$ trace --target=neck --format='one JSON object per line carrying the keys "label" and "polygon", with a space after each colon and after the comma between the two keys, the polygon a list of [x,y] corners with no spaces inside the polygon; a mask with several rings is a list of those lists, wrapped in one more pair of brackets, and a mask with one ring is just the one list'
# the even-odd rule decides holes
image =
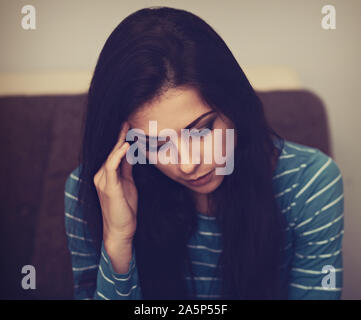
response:
{"label": "neck", "polygon": [[208,194],[204,194],[196,193],[194,191],[193,195],[196,203],[197,212],[198,211],[203,214],[206,215],[212,216],[211,212],[210,214],[209,202],[208,200],[209,196]]}

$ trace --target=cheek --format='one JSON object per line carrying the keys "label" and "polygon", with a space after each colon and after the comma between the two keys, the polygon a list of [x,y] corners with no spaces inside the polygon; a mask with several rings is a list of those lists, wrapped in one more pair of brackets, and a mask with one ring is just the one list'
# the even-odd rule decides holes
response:
{"label": "cheek", "polygon": [[226,153],[226,128],[224,127],[220,127],[216,128],[216,130],[218,132],[214,132],[213,139],[213,158],[216,163],[215,159],[221,157],[221,156],[224,157]]}
{"label": "cheek", "polygon": [[222,140],[222,156],[226,156],[226,145],[227,141],[226,136],[226,129],[223,129]]}
{"label": "cheek", "polygon": [[[236,131],[233,125],[233,123],[229,122],[228,121],[222,129],[222,152],[224,157],[227,156],[228,153],[234,150],[236,143]],[[227,132],[228,129],[228,134]],[[228,135],[228,139],[227,137]]]}
{"label": "cheek", "polygon": [[166,165],[160,164],[159,162],[156,164],[154,164],[155,167],[164,174],[169,177],[173,179],[176,175],[175,176],[176,169],[175,171],[175,166],[170,165]]}
{"label": "cheek", "polygon": [[203,160],[205,164],[210,164],[214,163],[214,153],[213,148],[214,138],[213,134],[210,134],[204,139],[203,144],[201,150],[202,155],[203,153]]}

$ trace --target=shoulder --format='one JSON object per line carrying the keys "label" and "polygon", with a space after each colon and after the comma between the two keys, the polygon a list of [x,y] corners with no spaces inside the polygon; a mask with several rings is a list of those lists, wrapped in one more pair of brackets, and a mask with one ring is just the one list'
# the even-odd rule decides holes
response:
{"label": "shoulder", "polygon": [[290,210],[290,220],[297,220],[312,212],[312,210],[303,210],[311,207],[315,210],[321,210],[323,206],[338,198],[343,198],[343,184],[341,170],[335,161],[329,156],[320,150],[316,148],[285,140],[273,178],[277,195],[288,190],[281,201],[283,210]]}
{"label": "shoulder", "polygon": [[81,181],[80,176],[81,164],[79,166],[72,170],[67,177],[65,182],[64,193],[64,204],[66,225],[75,223],[76,222],[80,222],[85,223],[83,216],[83,209],[79,202],[80,201],[78,196],[79,194],[80,185]]}
{"label": "shoulder", "polygon": [[293,191],[290,193],[298,198],[311,187],[311,189],[322,182],[338,177],[341,179],[341,171],[335,160],[320,150],[319,149],[307,146],[286,140],[284,140],[284,144],[279,156],[276,168],[273,175],[273,180],[276,186],[280,187],[285,186],[292,187]]}
{"label": "shoulder", "polygon": [[94,242],[94,239],[89,228],[89,224],[84,215],[84,207],[80,201],[78,194],[80,185],[82,182],[80,179],[80,172],[81,166],[78,166],[70,172],[65,182],[64,207],[64,219],[66,235],[67,246],[70,254],[72,266],[74,282],[74,294],[77,299],[94,295],[89,290],[93,290],[96,282],[96,273],[98,269],[98,264],[100,257],[100,252]]}

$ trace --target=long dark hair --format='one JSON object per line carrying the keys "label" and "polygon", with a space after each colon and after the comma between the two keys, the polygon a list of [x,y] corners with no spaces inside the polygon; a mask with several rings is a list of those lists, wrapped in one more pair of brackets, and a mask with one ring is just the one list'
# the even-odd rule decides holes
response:
{"label": "long dark hair", "polygon": [[[100,251],[102,236],[102,224],[101,209],[93,181],[94,176],[104,162],[117,141],[121,124],[138,108],[169,88],[188,87],[197,90],[203,101],[213,109],[232,119],[236,127],[237,143],[234,154],[234,170],[210,196],[222,229],[223,249],[220,257],[218,269],[222,277],[222,299],[276,299],[284,297],[279,280],[280,255],[283,242],[283,228],[272,185],[272,175],[278,156],[273,140],[275,136],[285,142],[266,122],[262,104],[230,50],[218,34],[202,19],[188,11],[166,7],[149,7],[135,12],[124,19],[109,36],[98,59],[88,92],[87,111],[83,126],[84,136],[79,162],[81,164],[79,202],[85,206],[84,214],[96,247]],[[151,164],[144,165],[136,164],[132,170],[139,195],[136,231],[134,241],[141,290],[143,299],[188,299],[194,297],[187,290],[184,274],[186,267],[192,273],[190,261],[187,250],[187,242],[197,227],[195,203],[186,187],[170,179]]]}

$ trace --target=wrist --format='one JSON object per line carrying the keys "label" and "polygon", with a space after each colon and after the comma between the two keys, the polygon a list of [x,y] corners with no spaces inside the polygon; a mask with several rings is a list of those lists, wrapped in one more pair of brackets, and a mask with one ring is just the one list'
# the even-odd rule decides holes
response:
{"label": "wrist", "polygon": [[122,232],[120,232],[116,230],[111,230],[107,228],[104,227],[103,230],[103,238],[104,242],[122,245],[127,245],[132,244],[133,238],[134,236],[135,235]]}
{"label": "wrist", "polygon": [[127,241],[115,241],[111,239],[106,239],[108,240],[104,240],[104,248],[106,253],[109,258],[108,264],[110,263],[113,272],[120,274],[124,274],[129,272],[130,268],[130,262],[132,257],[132,253],[133,247],[131,242]]}
{"label": "wrist", "polygon": [[109,250],[118,250],[127,248],[132,247],[133,243],[133,238],[131,237],[126,237],[122,235],[118,235],[112,234],[113,235],[108,234],[103,236],[103,240],[105,249],[108,251]]}

